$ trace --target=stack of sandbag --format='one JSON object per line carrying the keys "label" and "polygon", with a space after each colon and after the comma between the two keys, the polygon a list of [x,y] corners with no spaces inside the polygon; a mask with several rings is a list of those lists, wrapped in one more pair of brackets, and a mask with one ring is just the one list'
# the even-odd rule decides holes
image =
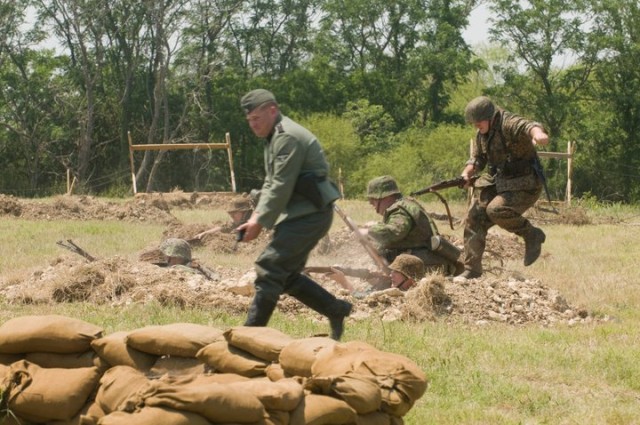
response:
{"label": "stack of sandbag", "polygon": [[107,363],[111,366],[128,366],[152,375],[201,373],[205,371],[205,365],[195,358],[195,354],[204,346],[222,337],[222,330],[202,325],[187,323],[176,323],[174,324],[149,326],[131,331],[119,331],[95,340],[91,344],[94,351]]}
{"label": "stack of sandbag", "polygon": [[[23,424],[31,422],[52,425],[175,425],[200,424],[239,425],[401,425],[403,417],[426,390],[427,380],[422,371],[406,357],[384,352],[362,342],[339,343],[326,337],[295,339],[273,328],[240,326],[224,330],[190,323],[150,326],[103,336],[101,329],[80,321],[59,316],[33,316],[10,320],[0,327],[0,393],[10,412]],[[83,360],[62,363],[62,356],[69,356]],[[64,333],[55,326],[64,326]],[[86,365],[89,358],[94,364]]]}
{"label": "stack of sandbag", "polygon": [[102,335],[103,330],[95,325],[76,319],[55,315],[45,316],[25,316],[9,320],[0,327],[0,352],[4,363],[0,371],[0,392],[2,396],[2,404],[10,414],[10,421],[17,423],[52,423],[68,421],[89,409],[92,403],[92,395],[96,389],[102,372],[106,367],[91,348],[91,342]]}

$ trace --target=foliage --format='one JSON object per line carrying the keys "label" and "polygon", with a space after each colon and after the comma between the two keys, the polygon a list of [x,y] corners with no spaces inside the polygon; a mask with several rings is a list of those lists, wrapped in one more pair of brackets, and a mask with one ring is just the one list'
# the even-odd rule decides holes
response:
{"label": "foliage", "polygon": [[369,156],[361,168],[353,170],[347,185],[349,192],[361,197],[365,194],[367,182],[374,177],[382,175],[393,175],[404,193],[408,193],[422,188],[438,181],[452,178],[459,175],[468,156],[469,146],[467,142],[473,133],[470,129],[453,125],[441,125],[434,129],[418,128],[409,129],[393,137],[393,147],[385,152]]}
{"label": "foliage", "polygon": [[[181,0],[134,2],[122,0],[16,0],[0,7],[0,72],[5,83],[0,91],[0,188],[6,192],[38,197],[64,186],[67,169],[75,176],[77,192],[101,193],[129,178],[129,135],[135,144],[218,142],[230,133],[238,190],[247,190],[259,185],[262,178],[262,153],[236,104],[243,93],[258,86],[273,90],[285,113],[303,119],[313,114],[351,119],[358,138],[357,162],[371,168],[387,152],[402,152],[405,132],[463,123],[462,112],[466,101],[480,94],[489,94],[504,108],[542,122],[551,132],[551,151],[560,151],[567,140],[578,141],[574,183],[576,196],[589,189],[600,198],[633,203],[640,199],[637,170],[640,160],[638,112],[640,104],[637,67],[639,10],[635,0],[588,0],[487,0],[491,13],[491,42],[472,51],[461,35],[477,2],[466,0],[386,1],[307,0],[303,1]],[[219,154],[199,155],[147,151],[134,154],[138,190],[227,190],[230,185],[228,159]],[[547,168],[553,193],[563,193],[565,167],[551,162]],[[362,184],[366,171],[345,175],[345,179]],[[448,167],[457,169],[461,158],[452,159]]]}

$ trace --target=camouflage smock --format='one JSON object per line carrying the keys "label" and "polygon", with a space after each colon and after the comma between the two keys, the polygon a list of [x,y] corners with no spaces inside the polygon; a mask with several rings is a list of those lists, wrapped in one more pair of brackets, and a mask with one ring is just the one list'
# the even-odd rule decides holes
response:
{"label": "camouflage smock", "polygon": [[515,190],[535,190],[541,187],[542,183],[533,170],[532,164],[537,155],[529,132],[534,127],[544,127],[539,123],[526,119],[499,108],[494,115],[489,132],[485,134],[477,133],[473,144],[471,157],[466,164],[473,164],[477,173],[488,166],[488,173],[482,176],[476,183],[476,187],[486,186],[495,183],[498,193]]}
{"label": "camouflage smock", "polygon": [[402,197],[384,211],[383,221],[372,226],[368,232],[369,236],[377,242],[383,249],[390,250],[401,250],[415,248],[426,248],[430,250],[430,237],[438,234],[436,225],[419,203],[415,199],[407,197]]}

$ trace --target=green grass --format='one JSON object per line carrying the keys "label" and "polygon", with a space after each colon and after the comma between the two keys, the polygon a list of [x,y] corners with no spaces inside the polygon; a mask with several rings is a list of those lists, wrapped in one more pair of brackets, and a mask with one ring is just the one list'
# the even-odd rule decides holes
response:
{"label": "green grass", "polygon": [[[563,323],[550,327],[535,324],[519,327],[498,323],[479,326],[441,320],[423,323],[383,322],[378,319],[348,322],[344,341],[360,340],[386,351],[394,352],[411,358],[425,371],[430,383],[427,391],[405,418],[407,425],[447,424],[640,424],[640,284],[637,267],[640,256],[640,226],[632,225],[640,215],[638,209],[617,207],[611,224],[577,226],[541,224],[547,234],[542,259],[526,269],[519,261],[506,262],[505,268],[542,281],[547,286],[559,291],[571,304],[611,320],[571,326]],[[163,226],[116,222],[45,222],[4,219],[0,223],[1,234],[0,279],[22,270],[43,267],[62,252],[54,241],[69,237],[96,256],[106,257],[117,254],[134,256],[137,251],[159,241]],[[131,305],[119,308],[86,304],[34,305],[8,305],[0,301],[0,321],[23,314],[62,314],[81,318],[104,327],[107,332],[137,328],[151,324],[190,322],[226,327],[242,324],[245,316],[231,316],[212,309],[187,310],[150,305]],[[329,331],[327,322],[303,318],[293,321],[276,312],[269,325],[295,337],[304,337]],[[343,209],[359,223],[378,219],[370,206],[360,201],[340,201]],[[209,222],[226,219],[224,213],[200,210],[174,212],[184,222]],[[231,264],[250,270],[254,258],[220,256],[206,259],[213,264]],[[436,201],[426,203],[427,210],[444,213],[443,205]],[[461,227],[451,231],[444,222],[437,222],[441,231],[462,236]],[[455,216],[462,217],[466,206],[461,203],[451,206]],[[600,219],[608,210],[588,211]],[[343,225],[337,215],[333,230]]]}

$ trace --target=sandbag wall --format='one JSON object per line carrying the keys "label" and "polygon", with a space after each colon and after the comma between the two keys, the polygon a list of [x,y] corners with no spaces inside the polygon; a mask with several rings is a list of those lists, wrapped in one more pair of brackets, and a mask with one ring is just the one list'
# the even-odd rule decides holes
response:
{"label": "sandbag wall", "polygon": [[340,343],[325,337],[295,339],[272,328],[238,327],[223,330],[197,324],[183,323],[147,327],[105,335],[100,327],[77,319],[56,315],[17,317],[0,325],[0,424],[97,425],[180,425],[184,424],[313,425],[394,425],[403,423],[402,418],[426,391],[427,378],[417,365],[406,357],[381,351],[363,342]]}

